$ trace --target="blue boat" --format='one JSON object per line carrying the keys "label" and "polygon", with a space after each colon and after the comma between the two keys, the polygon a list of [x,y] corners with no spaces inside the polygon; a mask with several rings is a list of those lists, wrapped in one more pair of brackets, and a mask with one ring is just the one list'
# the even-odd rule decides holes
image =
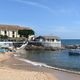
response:
{"label": "blue boat", "polygon": [[0,48],[0,53],[11,52],[15,52],[17,51],[6,48]]}
{"label": "blue boat", "polygon": [[76,50],[71,50],[67,53],[69,53],[69,55],[80,55],[80,51]]}

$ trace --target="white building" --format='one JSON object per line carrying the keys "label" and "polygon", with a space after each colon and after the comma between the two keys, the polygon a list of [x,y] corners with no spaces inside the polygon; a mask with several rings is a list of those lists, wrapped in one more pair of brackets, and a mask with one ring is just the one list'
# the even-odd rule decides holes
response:
{"label": "white building", "polygon": [[31,30],[30,28],[26,27],[17,26],[13,25],[0,25],[0,35],[4,35],[3,36],[5,35],[9,37],[14,37],[12,38],[16,37],[20,37],[19,33],[18,35],[18,30],[24,30],[22,29]]}
{"label": "white building", "polygon": [[61,47],[61,41],[59,37],[55,36],[40,36],[36,38],[35,37],[35,41],[43,43],[41,44],[47,47]]}

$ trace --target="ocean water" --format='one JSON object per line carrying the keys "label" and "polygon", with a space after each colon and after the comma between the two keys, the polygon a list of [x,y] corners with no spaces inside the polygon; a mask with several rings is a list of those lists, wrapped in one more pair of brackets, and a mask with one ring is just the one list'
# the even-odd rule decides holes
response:
{"label": "ocean water", "polygon": [[61,39],[62,44],[65,45],[80,45],[80,39]]}
{"label": "ocean water", "polygon": [[[75,71],[79,71],[80,73],[80,55],[78,56],[70,56],[68,52],[68,50],[62,50],[58,51],[28,51],[22,52],[24,53],[20,55],[22,58],[27,59],[31,61],[42,63],[43,63],[50,66],[64,69]],[[66,45],[79,44],[80,44],[80,40],[63,40],[62,42]]]}

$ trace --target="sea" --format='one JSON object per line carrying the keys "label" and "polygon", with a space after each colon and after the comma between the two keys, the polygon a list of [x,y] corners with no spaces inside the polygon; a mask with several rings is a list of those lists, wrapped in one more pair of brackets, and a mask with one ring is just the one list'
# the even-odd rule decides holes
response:
{"label": "sea", "polygon": [[61,39],[62,45],[80,45],[80,39]]}
{"label": "sea", "polygon": [[[70,56],[68,52],[68,50],[64,50],[54,51],[37,51],[39,50],[34,51],[30,50],[31,51],[23,51],[23,54],[20,54],[20,57],[31,63],[35,65],[41,65],[39,66],[44,65],[45,65],[57,68],[64,69],[72,71],[75,71],[80,72],[80,55],[76,56],[72,55],[74,56]],[[80,45],[80,39],[63,39],[61,40],[63,45]]]}

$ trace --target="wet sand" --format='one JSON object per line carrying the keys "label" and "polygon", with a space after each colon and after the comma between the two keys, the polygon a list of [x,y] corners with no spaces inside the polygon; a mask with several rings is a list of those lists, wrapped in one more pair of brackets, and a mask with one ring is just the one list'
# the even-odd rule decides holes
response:
{"label": "wet sand", "polygon": [[15,59],[17,58],[13,56],[0,54],[0,80],[80,80],[80,75],[76,74],[68,73],[69,72],[64,72],[56,70],[43,67],[37,66],[35,66],[31,64],[27,63],[23,61],[21,61],[17,59]]}

